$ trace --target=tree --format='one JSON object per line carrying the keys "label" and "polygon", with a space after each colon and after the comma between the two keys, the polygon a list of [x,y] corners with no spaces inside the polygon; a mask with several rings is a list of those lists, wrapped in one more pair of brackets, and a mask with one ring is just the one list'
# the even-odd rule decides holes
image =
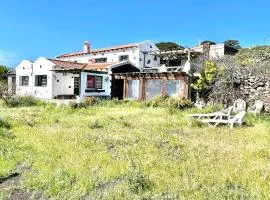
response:
{"label": "tree", "polygon": [[178,43],[170,42],[159,42],[161,43],[156,43],[156,45],[159,49],[159,50],[163,51],[174,50],[184,49],[184,47],[180,45],[176,44]]}
{"label": "tree", "polygon": [[192,85],[193,88],[199,92],[203,92],[209,88],[214,83],[215,79],[218,75],[217,67],[216,63],[215,63],[211,61],[205,61],[203,65],[202,69],[200,73],[201,75],[197,81],[193,84]]}
{"label": "tree", "polygon": [[270,46],[264,45],[266,46],[257,46],[250,48],[246,48],[240,49],[238,53],[237,52],[236,57],[239,63],[243,65],[255,65],[259,63],[266,62],[270,60]]}
{"label": "tree", "polygon": [[4,66],[5,65],[0,65],[0,81],[6,80],[6,77],[2,76],[5,74],[9,71],[8,67]]}
{"label": "tree", "polygon": [[[257,80],[261,85],[265,81],[270,81],[270,59],[263,61],[258,61],[255,63],[249,63],[244,65],[239,63],[236,56],[227,55],[221,58],[213,60],[209,60],[209,58],[203,57],[201,59],[201,64],[197,66],[196,72],[199,72],[201,76],[192,84],[193,88],[200,93],[200,97],[204,99],[207,102],[213,102],[231,105],[233,101],[239,98],[247,99],[249,95],[243,91],[246,87],[250,89],[250,83],[247,81],[250,76],[252,81]],[[269,102],[269,98],[265,100]]]}
{"label": "tree", "polygon": [[241,48],[240,44],[238,40],[225,40],[224,43],[224,45],[235,48],[236,49],[241,49]]}
{"label": "tree", "polygon": [[9,69],[8,68],[8,67],[4,65],[0,65],[0,76],[7,73]]}
{"label": "tree", "polygon": [[216,45],[216,43],[212,41],[206,40],[200,43],[200,45],[201,45],[209,43],[211,45]]}

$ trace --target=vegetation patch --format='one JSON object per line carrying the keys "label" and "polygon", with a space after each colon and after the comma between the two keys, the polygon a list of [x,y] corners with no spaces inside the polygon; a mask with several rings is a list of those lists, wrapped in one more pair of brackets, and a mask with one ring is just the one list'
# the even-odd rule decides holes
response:
{"label": "vegetation patch", "polygon": [[[189,126],[190,120],[185,116],[190,113],[219,111],[220,106],[213,106],[199,110],[195,108],[173,109],[163,106],[152,106],[153,101],[147,106],[145,102],[133,101],[123,101],[114,100],[109,102],[102,101],[86,108],[75,109],[68,106],[41,105],[26,107],[0,107],[0,115],[2,120],[0,128],[0,176],[2,180],[17,172],[21,175],[10,179],[0,184],[0,198],[8,198],[17,194],[27,195],[26,197],[37,199],[41,197],[47,199],[181,199],[270,199],[270,188],[268,183],[270,179],[269,167],[270,117],[266,115],[258,116],[249,115],[245,118],[247,125],[230,130],[226,125],[211,129],[207,126]],[[18,170],[20,165],[26,166],[31,170]]]}

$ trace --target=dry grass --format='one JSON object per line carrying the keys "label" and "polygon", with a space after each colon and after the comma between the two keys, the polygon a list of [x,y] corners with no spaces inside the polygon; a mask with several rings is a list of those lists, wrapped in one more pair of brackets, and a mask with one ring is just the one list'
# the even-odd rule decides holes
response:
{"label": "dry grass", "polygon": [[[0,110],[0,117],[11,127],[2,127],[0,138],[0,177],[5,177],[16,171],[21,172],[21,182],[19,187],[30,194],[34,199],[41,195],[51,199],[180,199],[270,199],[270,167],[270,117],[264,116],[257,118],[248,115],[246,126],[232,130],[226,127],[210,128],[205,126],[201,127],[191,123],[185,116],[188,112],[196,112],[195,108],[184,111],[161,108],[152,108],[136,102],[117,105],[112,103],[82,109],[72,109],[66,106],[58,107],[51,105],[46,105],[31,107],[9,108],[2,106]],[[0,197],[7,196],[13,191],[9,188],[5,188],[0,193]],[[28,170],[18,170],[18,166],[26,166]]]}

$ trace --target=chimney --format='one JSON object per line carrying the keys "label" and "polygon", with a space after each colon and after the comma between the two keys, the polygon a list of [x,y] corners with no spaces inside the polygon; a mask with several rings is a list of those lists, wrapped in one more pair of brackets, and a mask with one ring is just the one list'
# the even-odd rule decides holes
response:
{"label": "chimney", "polygon": [[210,48],[210,42],[207,42],[202,44],[203,48],[203,53],[205,54],[209,54]]}
{"label": "chimney", "polygon": [[86,53],[90,53],[90,44],[87,40],[86,42],[84,42],[83,52]]}

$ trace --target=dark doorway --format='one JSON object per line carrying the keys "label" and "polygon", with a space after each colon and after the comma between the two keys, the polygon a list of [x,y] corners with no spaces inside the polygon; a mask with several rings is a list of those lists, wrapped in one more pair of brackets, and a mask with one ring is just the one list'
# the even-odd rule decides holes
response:
{"label": "dark doorway", "polygon": [[112,89],[111,94],[112,98],[115,98],[119,100],[122,100],[124,95],[124,80],[122,79],[112,79]]}
{"label": "dark doorway", "polygon": [[74,77],[74,93],[75,95],[79,95],[79,91],[80,79],[79,77]]}

